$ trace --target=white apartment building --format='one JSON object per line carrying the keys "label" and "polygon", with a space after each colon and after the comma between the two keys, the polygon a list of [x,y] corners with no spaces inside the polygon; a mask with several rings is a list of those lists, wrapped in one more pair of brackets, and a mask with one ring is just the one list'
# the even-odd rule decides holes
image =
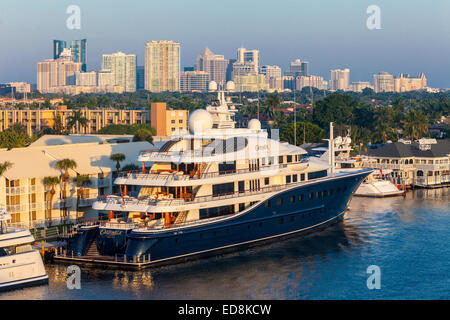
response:
{"label": "white apartment building", "polygon": [[376,93],[383,92],[394,92],[394,76],[386,72],[381,72],[379,73],[374,75],[374,90]]}
{"label": "white apartment building", "polygon": [[296,79],[296,90],[302,91],[301,90],[305,87],[313,87],[323,91],[324,87],[324,79],[319,76],[312,75],[308,76],[298,76]]}
{"label": "white apartment building", "polygon": [[357,92],[361,92],[364,90],[362,89],[368,88],[373,89],[373,87],[370,83],[370,82],[359,81],[355,81],[351,83],[350,87],[350,91]]}
{"label": "white apartment building", "polygon": [[195,67],[195,71],[203,71],[208,73],[208,81],[214,81],[218,84],[222,84],[225,85],[226,81],[226,76],[229,60],[225,59],[224,55],[218,55],[213,53],[209,48],[205,47],[202,53],[198,55]]}
{"label": "white apartment building", "polygon": [[146,43],[145,50],[145,89],[152,92],[161,92],[168,91],[172,92],[180,90],[180,43],[171,41],[152,41]]}
{"label": "white apartment building", "polygon": [[269,85],[269,89],[276,90],[282,90],[283,88],[282,73],[281,67],[275,65],[271,66],[269,65],[265,65],[261,67],[261,72],[265,77]]}
{"label": "white apartment building", "polygon": [[113,74],[114,80],[114,85],[122,86],[126,92],[136,92],[136,54],[126,54],[122,52],[118,52],[113,54],[102,54],[102,70],[109,70]]}
{"label": "white apartment building", "polygon": [[350,79],[350,69],[347,68],[342,70],[341,69],[331,70],[330,73],[329,89],[333,91],[340,90],[341,90],[345,91],[349,89]]}

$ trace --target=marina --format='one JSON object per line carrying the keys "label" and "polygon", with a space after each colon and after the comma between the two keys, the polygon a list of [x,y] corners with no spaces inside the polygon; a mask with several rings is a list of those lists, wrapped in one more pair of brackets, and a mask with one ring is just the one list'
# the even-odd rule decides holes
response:
{"label": "marina", "polygon": [[[342,222],[318,232],[240,251],[174,265],[170,265],[138,271],[129,271],[88,267],[81,265],[81,290],[69,290],[66,285],[67,275],[67,265],[57,264],[46,264],[50,284],[0,293],[0,299],[22,299],[25,294],[30,299],[61,299],[65,300],[92,299],[449,299],[448,279],[449,269],[446,245],[450,240],[450,234],[447,227],[450,222],[449,201],[449,189],[419,189],[407,192],[406,197],[380,198],[353,198]],[[368,275],[365,270],[371,265],[378,265],[381,270],[381,290],[369,290],[366,285]]]}

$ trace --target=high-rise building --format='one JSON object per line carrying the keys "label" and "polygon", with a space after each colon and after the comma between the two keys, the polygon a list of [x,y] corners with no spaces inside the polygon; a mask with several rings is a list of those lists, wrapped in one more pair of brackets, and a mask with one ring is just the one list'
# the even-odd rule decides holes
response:
{"label": "high-rise building", "polygon": [[341,90],[345,91],[349,89],[350,79],[350,69],[347,68],[342,70],[341,69],[331,70],[330,73],[330,80],[329,84],[330,88],[329,89],[333,91],[340,90]]}
{"label": "high-rise building", "polygon": [[144,66],[137,66],[136,69],[136,90],[141,90],[145,88],[145,70]]}
{"label": "high-rise building", "polygon": [[289,71],[285,72],[286,77],[287,76],[291,76],[295,78],[299,77],[300,76],[308,76],[309,70],[309,62],[305,61],[301,61],[300,59],[296,59],[296,60],[290,63],[290,67]]}
{"label": "high-rise building", "polygon": [[427,80],[424,74],[422,73],[416,78],[411,77],[409,74],[405,75],[401,72],[400,76],[394,79],[394,88],[395,92],[404,92],[411,91],[420,90],[424,89],[427,85]]}
{"label": "high-rise building", "polygon": [[236,64],[241,64],[252,66],[254,70],[254,74],[258,74],[259,68],[259,50],[248,50],[244,48],[238,48]]}
{"label": "high-rise building", "polygon": [[381,72],[379,73],[374,75],[374,90],[376,93],[381,92],[394,92],[394,76],[386,72]]}
{"label": "high-rise building", "polygon": [[90,72],[75,72],[75,85],[80,86],[97,86],[97,73],[96,71],[92,71]]}
{"label": "high-rise building", "polygon": [[174,91],[180,91],[180,43],[171,41],[152,41],[146,43],[145,50],[145,89],[153,92]]}
{"label": "high-rise building", "polygon": [[359,81],[355,81],[351,83],[350,87],[350,91],[357,92],[361,92],[366,88],[367,88],[373,89],[373,87],[370,83],[370,82]]}
{"label": "high-rise building", "polygon": [[97,72],[97,82],[99,87],[113,86],[115,85],[114,74],[109,70],[102,70]]}
{"label": "high-rise building", "polygon": [[109,70],[113,73],[114,77],[114,84],[118,86],[122,86],[126,92],[136,92],[136,54],[126,54],[122,52],[118,52],[113,54],[106,54],[102,55],[102,70]]}
{"label": "high-rise building", "polygon": [[296,90],[302,91],[301,90],[305,87],[313,87],[323,91],[324,87],[324,81],[322,77],[313,75],[309,75],[311,76],[300,76],[296,77]]}
{"label": "high-rise building", "polygon": [[207,91],[209,82],[209,74],[204,71],[186,71],[181,73],[180,80],[180,91],[185,92],[198,91],[200,92]]}
{"label": "high-rise building", "polygon": [[38,62],[37,67],[37,90],[44,93],[46,92],[50,92],[52,87],[57,87],[66,86],[70,82],[75,82],[75,72],[80,72],[82,67],[82,62],[73,62],[70,50],[65,48],[61,54],[59,59],[49,59],[42,62]]}
{"label": "high-rise building", "polygon": [[63,50],[67,46],[66,41],[60,40],[53,40],[53,59],[58,59]]}
{"label": "high-rise building", "polygon": [[280,66],[275,66],[265,65],[261,67],[261,72],[265,77],[269,85],[269,89],[278,90],[282,90],[283,88],[282,73]]}
{"label": "high-rise building", "polygon": [[196,63],[196,71],[206,71],[209,75],[209,81],[214,81],[218,84],[222,83],[224,86],[227,80],[227,71],[229,60],[225,59],[223,55],[218,55],[213,53],[209,48],[205,47],[202,53],[198,55]]}
{"label": "high-rise building", "polygon": [[72,40],[71,43],[71,50],[74,62],[78,62],[82,63],[82,71],[86,72],[86,44],[87,40],[85,39],[81,39],[83,40]]}

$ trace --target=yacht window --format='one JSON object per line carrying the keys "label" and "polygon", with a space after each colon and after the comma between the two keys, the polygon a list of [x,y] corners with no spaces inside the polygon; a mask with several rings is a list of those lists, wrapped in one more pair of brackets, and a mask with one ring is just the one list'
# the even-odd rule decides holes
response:
{"label": "yacht window", "polygon": [[308,180],[320,178],[328,176],[327,175],[327,170],[320,170],[322,171],[310,172],[308,174]]}
{"label": "yacht window", "polygon": [[269,157],[268,160],[268,165],[270,165],[274,164],[274,157],[272,156],[273,157]]}
{"label": "yacht window", "polygon": [[295,196],[291,196],[290,198],[290,202],[293,203],[295,202]]}
{"label": "yacht window", "polygon": [[232,183],[229,183],[213,185],[213,196],[217,196],[234,193],[234,182],[230,182]]}
{"label": "yacht window", "polygon": [[271,205],[271,201],[270,200],[266,200],[265,203],[265,207],[270,207]]}
{"label": "yacht window", "polygon": [[304,197],[303,193],[302,195],[301,193],[298,197],[299,202],[300,201],[303,201]]}
{"label": "yacht window", "polygon": [[264,180],[265,181],[265,185],[268,185],[270,180],[267,176]]}
{"label": "yacht window", "polygon": [[282,198],[278,198],[277,201],[277,203],[280,207],[283,203],[283,199]]}
{"label": "yacht window", "polygon": [[291,176],[286,176],[286,183],[291,183]]}
{"label": "yacht window", "polygon": [[303,172],[300,177],[301,177],[301,181],[304,181],[305,179],[305,175]]}
{"label": "yacht window", "polygon": [[287,155],[287,163],[293,162],[292,161],[292,155]]}
{"label": "yacht window", "polygon": [[297,182],[298,177],[296,173],[295,175],[292,176],[292,180],[293,182]]}
{"label": "yacht window", "polygon": [[314,193],[312,191],[309,195],[309,199],[311,199],[311,201],[314,197]]}
{"label": "yacht window", "polygon": [[279,164],[283,164],[283,156],[279,156]]}

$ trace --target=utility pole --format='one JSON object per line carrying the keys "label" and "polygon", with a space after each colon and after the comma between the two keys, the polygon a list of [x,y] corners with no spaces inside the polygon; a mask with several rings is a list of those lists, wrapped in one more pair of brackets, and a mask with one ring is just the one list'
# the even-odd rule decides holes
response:
{"label": "utility pole", "polygon": [[296,140],[296,102],[295,87],[294,90],[294,143],[295,147],[297,145]]}

